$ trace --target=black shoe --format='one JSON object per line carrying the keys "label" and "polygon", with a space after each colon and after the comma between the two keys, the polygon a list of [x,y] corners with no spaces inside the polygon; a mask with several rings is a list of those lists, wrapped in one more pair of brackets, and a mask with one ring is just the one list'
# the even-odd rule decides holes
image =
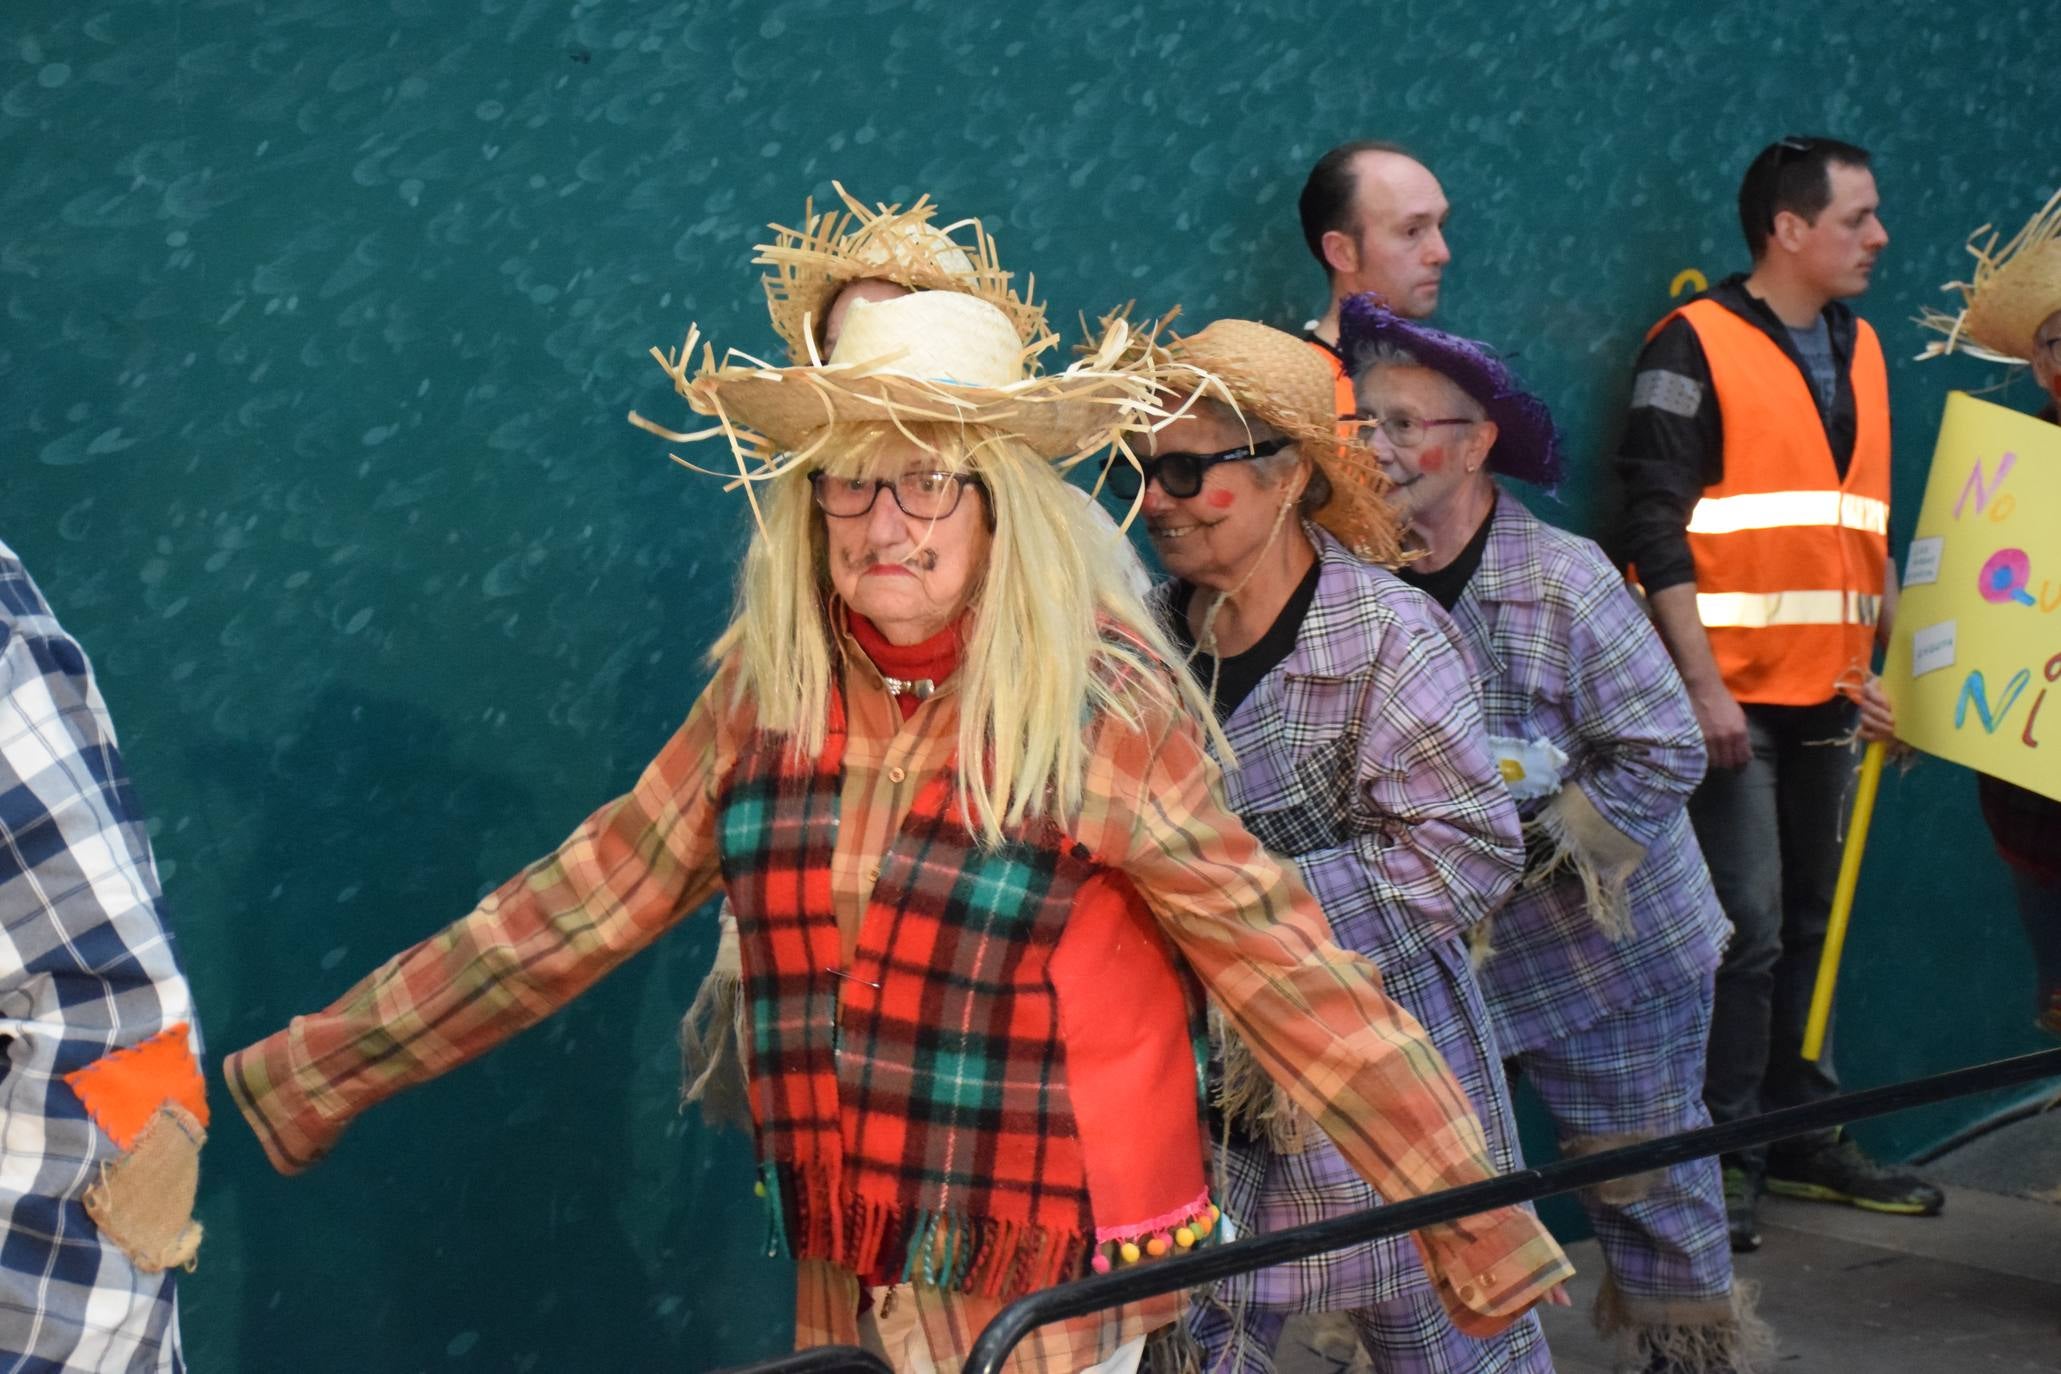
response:
{"label": "black shoe", "polygon": [[1875,1161],[1849,1139],[1843,1138],[1792,1155],[1771,1156],[1765,1185],[1768,1192],[1787,1197],[1845,1204],[1876,1212],[1899,1215],[1928,1216],[1941,1212],[1945,1198],[1940,1189],[1907,1170]]}
{"label": "black shoe", "polygon": [[1747,1253],[1759,1250],[1762,1243],[1757,1214],[1761,1182],[1754,1173],[1742,1167],[1727,1164],[1722,1170],[1725,1205],[1731,1249],[1735,1253]]}

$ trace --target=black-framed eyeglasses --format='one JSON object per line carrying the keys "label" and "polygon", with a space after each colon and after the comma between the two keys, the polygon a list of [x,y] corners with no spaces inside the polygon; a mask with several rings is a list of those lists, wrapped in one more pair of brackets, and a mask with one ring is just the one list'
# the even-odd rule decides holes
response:
{"label": "black-framed eyeglasses", "polygon": [[809,474],[814,501],[827,517],[854,518],[870,514],[882,490],[889,491],[900,510],[912,519],[937,520],[952,516],[968,486],[985,490],[984,484],[974,475],[931,469],[915,469],[890,479],[844,478],[819,471]]}
{"label": "black-framed eyeglasses", "polygon": [[1385,415],[1359,410],[1352,418],[1364,429],[1373,431],[1368,440],[1369,444],[1385,440],[1392,449],[1398,452],[1409,452],[1420,448],[1428,439],[1430,430],[1436,427],[1479,423],[1472,417],[1449,417],[1426,419],[1403,413]]}
{"label": "black-framed eyeglasses", "polygon": [[1113,455],[1105,467],[1105,489],[1120,500],[1133,501],[1144,486],[1157,480],[1166,496],[1181,499],[1193,497],[1201,490],[1205,472],[1222,463],[1251,460],[1271,456],[1289,446],[1292,440],[1282,437],[1211,453],[1171,451],[1141,461],[1142,471],[1121,456]]}

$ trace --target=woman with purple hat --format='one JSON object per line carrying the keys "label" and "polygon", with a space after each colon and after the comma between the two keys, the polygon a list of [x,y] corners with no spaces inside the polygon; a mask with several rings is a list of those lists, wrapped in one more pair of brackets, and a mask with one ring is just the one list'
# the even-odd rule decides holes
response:
{"label": "woman with purple hat", "polygon": [[[1557,437],[1547,406],[1522,390],[1506,363],[1480,344],[1404,319],[1362,295],[1344,305],[1340,341],[1354,376],[1359,416],[1420,553],[1400,575],[1440,602],[1458,627],[1474,665],[1490,745],[1525,824],[1526,875],[1476,951],[1496,1039],[1552,1112],[1564,1154],[1599,1151],[1708,1124],[1701,1091],[1715,971],[1728,929],[1684,808],[1705,767],[1703,738],[1676,669],[1620,577],[1595,544],[1540,521],[1498,484],[1497,476],[1552,488],[1563,472]],[[1601,1329],[1619,1334],[1630,1367],[1656,1372],[1746,1370],[1761,1332],[1733,1284],[1719,1165],[1707,1158],[1582,1195],[1609,1266],[1596,1314]]]}

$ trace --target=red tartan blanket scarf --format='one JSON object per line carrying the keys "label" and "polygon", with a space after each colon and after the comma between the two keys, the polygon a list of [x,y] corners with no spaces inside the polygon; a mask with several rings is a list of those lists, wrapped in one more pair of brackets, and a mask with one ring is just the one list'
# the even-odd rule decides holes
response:
{"label": "red tartan blanket scarf", "polygon": [[1152,1250],[1207,1210],[1198,1054],[1203,1046],[1199,996],[1130,884],[1049,825],[983,850],[958,814],[949,775],[926,780],[882,862],[850,967],[843,969],[830,885],[844,742],[840,710],[821,759],[795,759],[784,738],[755,735],[722,785],[720,830],[726,885],[739,921],[752,1113],[775,1241],[797,1257],[833,1260],[871,1283],[914,1281],[1008,1298],[1078,1275],[1138,1241]]}

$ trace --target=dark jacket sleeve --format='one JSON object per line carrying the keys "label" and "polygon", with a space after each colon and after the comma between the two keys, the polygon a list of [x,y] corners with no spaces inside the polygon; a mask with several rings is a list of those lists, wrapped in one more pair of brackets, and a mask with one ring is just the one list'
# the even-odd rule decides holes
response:
{"label": "dark jacket sleeve", "polygon": [[1694,568],[1685,532],[1691,514],[1704,489],[1722,479],[1722,420],[1701,346],[1690,323],[1677,317],[1643,347],[1637,363],[1628,420],[1616,462],[1625,504],[1611,552],[1618,564],[1634,564],[1639,580],[1648,593],[1694,580]]}

